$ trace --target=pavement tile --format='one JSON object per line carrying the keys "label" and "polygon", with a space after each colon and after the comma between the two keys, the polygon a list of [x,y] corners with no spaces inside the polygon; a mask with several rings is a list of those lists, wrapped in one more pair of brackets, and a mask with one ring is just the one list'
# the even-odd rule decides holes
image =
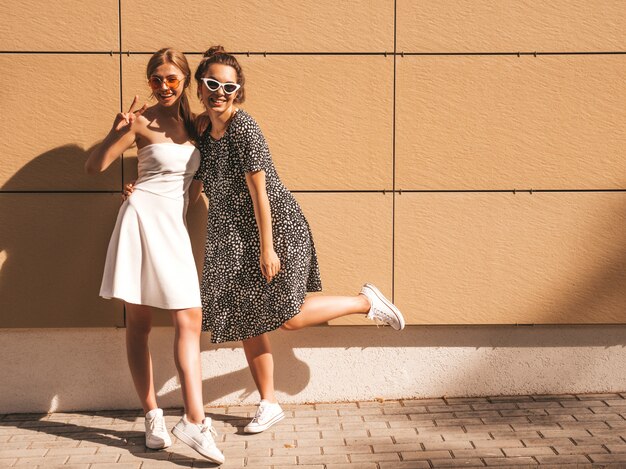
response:
{"label": "pavement tile", "polygon": [[475,458],[473,459],[453,459],[449,460],[443,459],[434,459],[430,461],[433,467],[451,467],[455,468],[466,467],[484,467],[484,465],[480,459]]}
{"label": "pavement tile", "polygon": [[414,451],[422,451],[422,445],[417,441],[413,443],[403,443],[391,444],[377,445],[373,445],[373,452],[376,453],[391,452]]}
{"label": "pavement tile", "polygon": [[93,464],[102,463],[109,463],[107,464],[115,463],[119,460],[120,456],[119,454],[108,454],[93,454],[73,455],[69,456],[68,463],[89,463]]}
{"label": "pavement tile", "polygon": [[283,456],[261,457],[255,456],[253,457],[248,457],[247,462],[247,466],[255,468],[262,465],[278,465],[282,464],[286,465],[289,464],[296,465],[297,461],[295,456]]}
{"label": "pavement tile", "polygon": [[310,446],[314,446],[318,447],[323,446],[345,446],[345,440],[342,438],[326,438],[321,440],[319,439],[297,439],[297,447]]}
{"label": "pavement tile", "polygon": [[479,449],[490,448],[510,448],[523,447],[523,444],[521,440],[511,439],[499,439],[497,440],[477,440],[473,442],[474,446]]}
{"label": "pavement tile", "polygon": [[356,438],[352,437],[348,438],[345,438],[346,445],[350,446],[355,445],[355,446],[362,445],[388,444],[393,444],[393,440],[389,437],[376,437]]}
{"label": "pavement tile", "polygon": [[532,456],[543,455],[553,455],[556,453],[549,447],[512,447],[510,448],[503,448],[504,453],[508,457]]}
{"label": "pavement tile", "polygon": [[446,405],[446,401],[444,399],[436,398],[434,399],[419,399],[415,400],[411,399],[406,399],[401,401],[405,406],[409,406],[413,405],[422,406],[439,405],[443,406]]}
{"label": "pavement tile", "polygon": [[622,453],[609,454],[603,453],[605,454],[588,454],[587,456],[591,459],[593,463],[626,463],[626,454]]}
{"label": "pavement tile", "polygon": [[501,449],[497,448],[491,449],[463,449],[451,450],[455,458],[468,459],[482,458],[489,457],[504,457],[504,454]]}
{"label": "pavement tile", "polygon": [[[327,469],[378,469],[376,463],[366,462],[360,462],[352,464],[350,463],[326,464],[324,467]],[[302,466],[298,466],[298,469],[301,467]]]}
{"label": "pavement tile", "polygon": [[[377,466],[381,469],[428,469],[432,466],[426,461],[403,461],[401,462],[380,462]],[[327,466],[327,469],[334,469],[334,466]]]}
{"label": "pavement tile", "polygon": [[626,399],[612,400],[608,399],[603,401],[610,407],[622,407],[626,406]]}
{"label": "pavement tile", "polygon": [[356,408],[358,407],[356,402],[339,402],[335,403],[318,403],[314,404],[314,408],[317,410],[318,409],[334,409]]}
{"label": "pavement tile", "polygon": [[431,442],[423,442],[426,451],[433,450],[443,450],[466,449],[470,449],[475,448],[470,441],[454,440],[456,441]]}
{"label": "pavement tile", "polygon": [[585,454],[594,453],[599,454],[608,452],[601,446],[597,445],[581,445],[577,446],[573,445],[563,446],[553,445],[554,449],[560,454]]}
{"label": "pavement tile", "polygon": [[569,438],[565,437],[559,438],[526,438],[522,439],[524,445],[528,447],[537,446],[562,446],[560,447],[574,446],[574,444]]}
{"label": "pavement tile", "polygon": [[0,449],[0,459],[10,458],[31,457],[40,457],[45,455],[48,450],[39,448],[39,449],[25,449]]}
{"label": "pavement tile", "polygon": [[366,428],[366,429],[373,428],[390,428],[386,422],[369,422],[366,424],[363,422],[343,422],[340,427],[344,430],[350,430]]}
{"label": "pavement tile", "polygon": [[[324,469],[324,465],[323,464],[307,465],[298,464],[298,469]],[[291,469],[294,467],[291,465],[286,465],[288,466],[280,465],[275,465],[274,464],[273,469]],[[221,468],[225,467],[222,464]]]}
{"label": "pavement tile", "polygon": [[[298,456],[298,464],[324,464],[341,463],[345,463],[349,462],[347,454],[325,454],[323,455],[306,455]],[[250,465],[250,462],[247,463]]]}
{"label": "pavement tile", "polygon": [[589,464],[589,460],[584,455],[580,454],[574,455],[564,455],[546,456],[540,455],[536,456],[536,458],[540,464],[562,464],[560,465],[569,464]]}
{"label": "pavement tile", "polygon": [[509,431],[496,431],[490,432],[494,439],[510,439],[514,437],[518,439],[531,438],[538,438],[541,436],[539,432],[533,430],[529,430],[513,431],[512,429]]}
{"label": "pavement tile", "polygon": [[311,455],[317,455],[322,454],[321,447],[309,446],[299,446],[292,448],[284,448],[286,447],[278,448],[274,448],[272,451],[272,456],[279,456],[284,455],[288,456]]}
{"label": "pavement tile", "polygon": [[607,445],[626,446],[626,443],[623,439],[616,435],[610,434],[602,436],[597,436],[575,437],[573,439],[577,445]]}
{"label": "pavement tile", "polygon": [[351,408],[339,409],[337,413],[341,416],[358,415],[382,415],[384,411],[380,408],[376,407],[367,407],[363,408]]}
{"label": "pavement tile", "polygon": [[372,453],[372,447],[368,445],[352,445],[350,446],[325,446],[322,448],[323,454],[344,454],[367,453]]}
{"label": "pavement tile", "polygon": [[373,429],[369,430],[370,435],[374,437],[379,436],[413,436],[417,435],[417,431],[413,428],[390,428],[386,429],[383,428],[379,429]]}
{"label": "pavement tile", "polygon": [[422,460],[439,459],[443,459],[452,458],[452,454],[448,451],[440,450],[434,451],[417,451],[401,452],[402,458],[404,460]]}
{"label": "pavement tile", "polygon": [[504,402],[500,403],[480,403],[472,404],[471,407],[475,410],[494,410],[517,409],[521,403],[512,402]]}
{"label": "pavement tile", "polygon": [[[18,467],[23,466],[38,466],[59,465],[63,465],[67,462],[68,458],[67,456],[53,456],[51,457],[32,457],[20,458],[16,461],[14,465]],[[0,467],[6,467],[2,465],[4,460],[0,460]]]}
{"label": "pavement tile", "polygon": [[[605,444],[606,448],[612,453],[626,453],[626,444]],[[602,451],[594,451],[594,453],[602,453]]]}
{"label": "pavement tile", "polygon": [[507,467],[508,466],[519,466],[531,468],[535,468],[537,465],[537,461],[531,457],[509,457],[505,458],[485,458],[483,459],[487,466]]}
{"label": "pavement tile", "polygon": [[355,454],[351,454],[350,457],[351,462],[367,462],[390,461],[400,461],[400,457],[398,453],[378,453],[374,454],[362,453],[357,453]]}
{"label": "pavement tile", "polygon": [[448,412],[465,411],[469,411],[473,410],[470,405],[464,404],[454,404],[450,405],[431,405],[427,406],[429,412],[433,413],[440,412]]}
{"label": "pavement tile", "polygon": [[534,397],[526,395],[525,395],[522,395],[518,396],[498,396],[490,397],[489,400],[493,402],[517,402],[532,401]]}
{"label": "pavement tile", "polygon": [[489,402],[488,398],[484,397],[453,397],[451,398],[445,398],[446,402],[450,404],[474,404],[485,403]]}

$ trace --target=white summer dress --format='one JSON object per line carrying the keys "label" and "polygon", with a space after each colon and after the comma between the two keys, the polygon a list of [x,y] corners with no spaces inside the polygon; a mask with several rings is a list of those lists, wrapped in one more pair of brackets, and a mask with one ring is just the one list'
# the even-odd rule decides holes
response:
{"label": "white summer dress", "polygon": [[108,248],[100,296],[108,299],[117,298],[129,303],[145,305],[166,309],[183,309],[201,306],[198,277],[185,218],[188,201],[188,190],[194,175],[200,164],[200,153],[194,146],[171,143],[154,143],[141,148],[138,152],[138,177],[132,194],[121,206]]}

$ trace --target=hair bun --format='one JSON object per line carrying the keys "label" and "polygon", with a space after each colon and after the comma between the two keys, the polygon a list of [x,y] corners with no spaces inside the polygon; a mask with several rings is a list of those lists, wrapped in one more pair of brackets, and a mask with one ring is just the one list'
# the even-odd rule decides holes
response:
{"label": "hair bun", "polygon": [[219,45],[215,46],[212,46],[204,53],[204,57],[210,57],[217,54],[225,54],[226,52],[223,46]]}

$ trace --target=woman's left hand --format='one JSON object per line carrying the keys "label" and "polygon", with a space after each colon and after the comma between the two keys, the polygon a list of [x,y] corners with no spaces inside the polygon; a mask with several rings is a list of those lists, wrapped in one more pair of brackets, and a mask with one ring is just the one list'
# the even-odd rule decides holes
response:
{"label": "woman's left hand", "polygon": [[260,266],[262,274],[265,278],[268,283],[277,275],[280,270],[281,266],[280,260],[275,251],[272,248],[271,250],[263,251],[260,257]]}

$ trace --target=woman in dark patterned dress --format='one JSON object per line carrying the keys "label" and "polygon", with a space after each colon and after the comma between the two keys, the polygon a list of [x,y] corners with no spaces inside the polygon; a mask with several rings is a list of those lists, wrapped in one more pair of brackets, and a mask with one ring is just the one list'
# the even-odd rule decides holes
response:
{"label": "woman in dark patterned dress", "polygon": [[[253,117],[235,106],[245,100],[244,74],[236,58],[217,45],[206,52],[195,74],[198,85],[198,94],[207,111],[199,118],[201,163],[195,177],[202,184],[209,201],[209,210],[205,256],[201,292],[203,307],[203,330],[211,330],[211,342],[242,341],[250,369],[262,399],[255,417],[245,428],[246,433],[259,433],[282,419],[284,415],[274,395],[273,360],[267,333],[278,328],[295,330],[351,314],[367,314],[368,318],[387,324],[398,330],[404,328],[404,320],[399,310],[372,285],[365,283],[359,295],[346,297],[316,296],[305,298],[306,292],[321,291],[321,284],[315,249],[309,226],[296,201],[279,179],[262,132]],[[199,184],[195,184],[195,189],[199,195]]]}

